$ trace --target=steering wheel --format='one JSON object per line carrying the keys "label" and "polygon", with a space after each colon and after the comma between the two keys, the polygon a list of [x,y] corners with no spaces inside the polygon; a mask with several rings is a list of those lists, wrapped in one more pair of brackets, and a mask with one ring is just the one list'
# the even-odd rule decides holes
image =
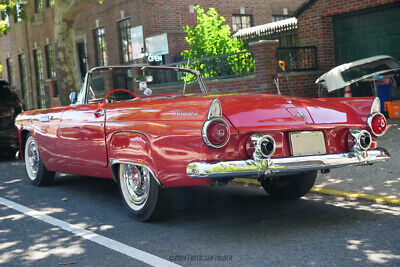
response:
{"label": "steering wheel", "polygon": [[134,97],[135,99],[137,96],[135,94],[128,90],[124,89],[115,89],[106,94],[104,98],[101,100],[99,104],[103,104],[107,98],[111,95],[116,92],[123,92],[128,93]]}

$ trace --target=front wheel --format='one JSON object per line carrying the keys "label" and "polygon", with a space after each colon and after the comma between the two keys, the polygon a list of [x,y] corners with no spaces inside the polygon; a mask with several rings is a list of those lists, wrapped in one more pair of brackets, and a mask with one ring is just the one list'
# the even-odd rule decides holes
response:
{"label": "front wheel", "polygon": [[54,180],[55,173],[48,170],[45,166],[39,154],[39,150],[35,140],[31,134],[29,134],[26,142],[24,151],[24,155],[26,170],[29,179],[31,183],[36,186],[43,186],[52,184]]}
{"label": "front wheel", "polygon": [[157,182],[148,168],[131,164],[120,164],[119,169],[119,188],[124,203],[135,219],[142,221],[148,221],[160,218],[165,211],[168,197],[167,194],[167,190],[161,187]]}
{"label": "front wheel", "polygon": [[314,184],[317,176],[318,171],[313,171],[294,175],[278,177],[274,179],[264,178],[266,179],[261,180],[261,184],[266,192],[273,198],[286,200],[289,199],[296,199],[300,198],[305,195],[310,191]]}

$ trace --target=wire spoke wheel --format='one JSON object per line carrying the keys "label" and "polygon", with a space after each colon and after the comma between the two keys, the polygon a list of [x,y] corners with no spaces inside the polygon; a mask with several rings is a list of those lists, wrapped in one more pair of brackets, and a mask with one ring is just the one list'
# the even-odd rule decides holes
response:
{"label": "wire spoke wheel", "polygon": [[121,185],[124,190],[123,192],[127,195],[127,198],[130,203],[131,209],[138,210],[142,208],[148,199],[150,187],[150,173],[146,168],[138,167],[134,165],[126,165],[122,174],[121,179]]}
{"label": "wire spoke wheel", "polygon": [[147,166],[124,163],[119,165],[119,187],[122,198],[125,205],[131,213],[137,220],[144,221],[148,221],[153,219],[160,218],[163,214],[167,205],[167,190],[161,186],[150,169]]}
{"label": "wire spoke wheel", "polygon": [[26,145],[25,154],[25,158],[26,168],[29,179],[33,181],[37,176],[37,175],[39,168],[39,158],[40,160],[38,149],[36,145],[35,140],[31,137]]}

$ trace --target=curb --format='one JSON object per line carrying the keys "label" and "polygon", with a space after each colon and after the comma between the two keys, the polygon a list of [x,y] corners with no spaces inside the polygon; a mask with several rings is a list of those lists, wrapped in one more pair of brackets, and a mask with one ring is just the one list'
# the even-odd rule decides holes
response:
{"label": "curb", "polygon": [[[352,200],[365,200],[378,203],[382,203],[394,205],[400,205],[400,198],[383,196],[379,195],[374,195],[365,193],[351,192],[324,188],[320,187],[313,187],[310,192],[313,193],[323,195],[327,195],[343,197]],[[234,178],[233,183],[249,185],[253,185],[260,186],[260,183],[255,179],[250,179]]]}

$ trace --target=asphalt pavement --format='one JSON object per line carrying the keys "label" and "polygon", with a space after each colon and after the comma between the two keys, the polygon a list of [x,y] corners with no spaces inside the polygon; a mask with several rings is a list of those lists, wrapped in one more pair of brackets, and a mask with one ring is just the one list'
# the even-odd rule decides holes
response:
{"label": "asphalt pavement", "polygon": [[389,127],[384,136],[378,139],[378,146],[386,149],[391,156],[391,160],[369,166],[350,167],[346,168],[332,169],[330,173],[326,174],[321,174],[320,172],[316,183],[316,187],[321,187],[331,189],[356,192],[400,198],[400,123],[400,119],[389,119],[388,122]]}
{"label": "asphalt pavement", "polygon": [[[361,200],[348,200],[340,197],[312,194],[295,201],[274,201],[259,187],[236,184],[172,189],[167,216],[160,221],[151,223],[136,222],[126,211],[120,198],[117,186],[111,180],[71,175],[57,174],[55,185],[48,187],[33,187],[28,182],[22,161],[8,160],[4,158],[0,161],[0,198],[22,206],[26,211],[20,210],[15,206],[0,205],[0,265],[7,266],[33,265],[44,266],[145,266],[140,251],[182,266],[327,266],[374,266],[378,265],[400,266],[400,206],[375,203]],[[393,157],[390,161],[370,166],[333,170],[330,174],[320,175],[316,186],[350,191],[399,196],[400,165],[398,161],[400,124],[391,120],[391,127],[379,145],[387,148]],[[125,253],[121,248],[130,248],[135,253]],[[79,230],[69,230],[68,226]]]}

